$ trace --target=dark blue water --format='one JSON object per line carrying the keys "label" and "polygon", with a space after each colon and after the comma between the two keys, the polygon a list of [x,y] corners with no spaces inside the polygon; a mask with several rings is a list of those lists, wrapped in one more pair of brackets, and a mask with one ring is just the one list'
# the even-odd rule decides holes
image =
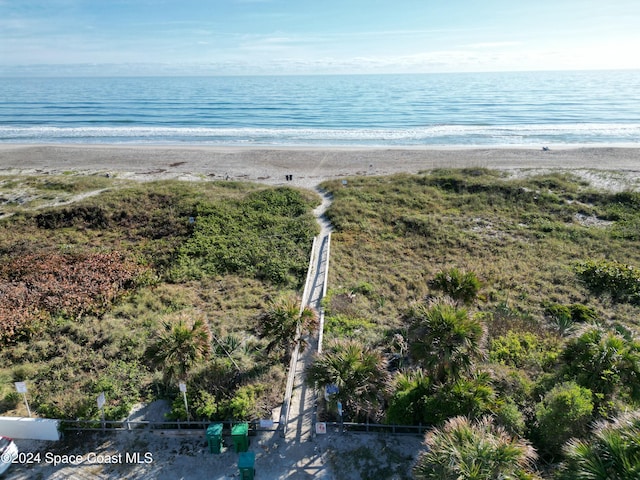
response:
{"label": "dark blue water", "polygon": [[0,78],[0,143],[120,143],[157,144],[370,146],[588,144],[640,144],[640,71],[601,71],[597,72],[553,72],[399,75],[244,77],[36,78]]}

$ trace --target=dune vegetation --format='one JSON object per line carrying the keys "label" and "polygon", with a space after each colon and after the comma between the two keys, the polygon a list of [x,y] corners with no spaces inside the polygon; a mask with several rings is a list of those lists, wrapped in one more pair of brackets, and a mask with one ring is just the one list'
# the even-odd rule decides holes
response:
{"label": "dune vegetation", "polygon": [[[345,420],[438,427],[429,440],[447,447],[453,426],[505,440],[505,445],[526,446],[521,475],[548,477],[556,470],[570,479],[575,466],[588,464],[587,448],[602,449],[594,438],[617,427],[640,409],[640,193],[601,191],[573,174],[524,172],[518,176],[476,168],[329,181],[321,186],[334,198],[327,215],[333,226],[328,294],[325,298],[325,349],[307,370],[309,384],[340,386],[320,413],[322,418],[335,419],[337,400],[342,402]],[[124,418],[133,404],[163,398],[173,401],[172,418],[187,418],[176,383],[186,381],[192,419],[259,418],[280,402],[293,329],[298,322],[295,296],[304,282],[311,240],[318,228],[310,211],[320,201],[314,192],[233,182],[133,182],[97,176],[0,177],[3,200],[0,224],[0,406],[3,411],[20,412],[22,408],[12,382],[26,380],[33,409],[41,416],[97,419],[96,394],[106,392],[108,418]],[[316,315],[305,311],[303,326],[313,329]],[[474,456],[475,439],[464,450]],[[428,471],[418,466],[416,476]]]}
{"label": "dune vegetation", "polygon": [[71,175],[0,178],[0,190],[3,201],[0,225],[0,409],[21,413],[23,406],[12,382],[27,382],[31,407],[38,415],[56,418],[99,418],[95,396],[104,391],[107,399],[105,412],[108,419],[123,419],[135,403],[178,398],[171,416],[186,419],[177,383],[185,380],[192,409],[191,418],[258,418],[269,414],[282,398],[287,352],[273,347],[270,333],[263,330],[259,319],[273,302],[294,297],[305,279],[311,241],[318,227],[310,210],[320,201],[315,193],[287,188],[268,188],[250,183],[165,181],[142,183],[101,176]]}
{"label": "dune vegetation", "polygon": [[[516,177],[487,169],[437,170],[418,175],[357,178],[326,182],[321,186],[334,197],[327,214],[334,227],[324,334],[329,347],[310,372],[329,360],[339,342],[379,360],[379,364],[365,363],[359,355],[323,383],[335,383],[344,387],[326,407],[324,418],[336,418],[335,400],[342,400],[345,420],[440,426],[459,415],[479,421],[490,416],[497,427],[535,447],[541,466],[564,460],[564,446],[570,439],[589,440],[594,422],[611,420],[640,407],[640,304],[638,297],[640,286],[640,193],[599,191],[578,177],[565,173],[527,174]],[[365,386],[342,381],[359,373],[359,379],[384,364],[388,380],[375,396],[358,394]]]}

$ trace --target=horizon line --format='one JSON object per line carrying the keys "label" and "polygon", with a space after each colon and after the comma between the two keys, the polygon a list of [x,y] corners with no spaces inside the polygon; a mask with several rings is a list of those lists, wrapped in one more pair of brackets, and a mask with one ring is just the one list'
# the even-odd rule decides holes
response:
{"label": "horizon line", "polygon": [[[122,68],[124,64],[68,64],[63,65],[45,64],[35,64],[31,65],[10,66],[7,68],[24,69],[25,71],[12,73],[0,73],[0,78],[23,78],[27,77],[40,78],[116,78],[139,77],[293,77],[316,76],[369,76],[420,75],[467,74],[521,73],[548,73],[589,72],[640,72],[640,67],[601,68],[535,69],[507,69],[420,71],[358,72],[302,72],[280,73],[248,73],[233,72],[229,73],[217,72],[193,72],[187,73],[169,72],[81,72],[77,73],[69,72],[50,72],[26,71],[32,68],[37,69],[48,67],[52,67],[64,69],[73,68],[117,67]],[[195,66],[191,68],[202,68],[202,66]],[[160,65],[146,65],[151,67]]]}

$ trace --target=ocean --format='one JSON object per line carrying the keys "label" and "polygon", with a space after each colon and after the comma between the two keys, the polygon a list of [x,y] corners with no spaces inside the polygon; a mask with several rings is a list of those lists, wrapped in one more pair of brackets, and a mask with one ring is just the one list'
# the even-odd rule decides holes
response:
{"label": "ocean", "polygon": [[640,71],[585,71],[581,72],[545,72],[314,76],[53,78],[0,78],[0,143],[107,144],[166,144],[258,146],[508,146],[600,144],[640,144]]}

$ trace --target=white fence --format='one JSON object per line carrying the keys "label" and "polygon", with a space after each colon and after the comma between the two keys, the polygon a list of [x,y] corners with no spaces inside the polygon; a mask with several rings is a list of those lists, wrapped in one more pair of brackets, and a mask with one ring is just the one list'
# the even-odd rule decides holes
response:
{"label": "white fence", "polygon": [[17,417],[0,417],[0,435],[10,437],[16,439],[49,440],[56,441],[60,439],[59,424],[59,420],[35,418]]}

